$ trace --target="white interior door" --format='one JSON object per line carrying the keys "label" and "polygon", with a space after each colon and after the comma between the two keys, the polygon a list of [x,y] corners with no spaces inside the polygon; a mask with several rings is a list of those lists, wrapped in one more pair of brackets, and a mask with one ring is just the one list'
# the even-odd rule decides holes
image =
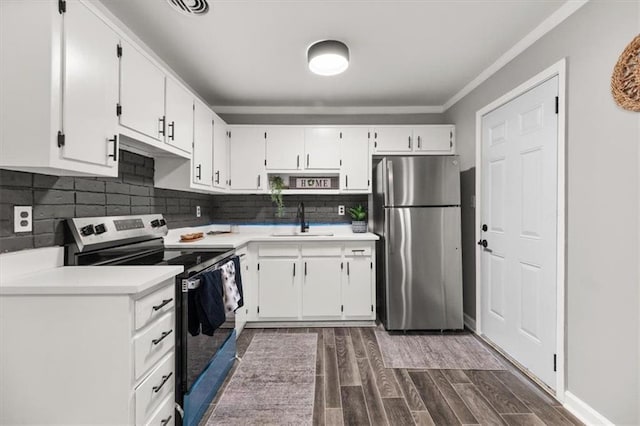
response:
{"label": "white interior door", "polygon": [[555,389],[554,355],[556,351],[556,330],[557,176],[557,115],[555,106],[558,93],[558,77],[554,77],[484,116],[482,120],[482,224],[488,228],[480,233],[487,246],[481,249],[482,321],[482,333],[548,385]]}

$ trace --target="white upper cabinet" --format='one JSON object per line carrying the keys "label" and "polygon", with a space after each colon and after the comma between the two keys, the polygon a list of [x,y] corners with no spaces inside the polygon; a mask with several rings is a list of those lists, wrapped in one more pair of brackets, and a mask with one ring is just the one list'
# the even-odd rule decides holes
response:
{"label": "white upper cabinet", "polygon": [[441,153],[452,153],[454,149],[454,125],[430,125],[426,126],[415,127],[413,130],[413,137],[415,144],[415,152],[430,153],[436,154]]}
{"label": "white upper cabinet", "polygon": [[233,127],[230,131],[229,157],[230,179],[230,188],[233,190],[250,190],[261,191],[268,187],[266,180],[265,169],[265,144],[264,133],[260,128],[252,127]]}
{"label": "white upper cabinet", "polygon": [[304,168],[304,128],[298,127],[270,127],[264,131],[266,144],[266,168],[269,170],[300,170]]}
{"label": "white upper cabinet", "polygon": [[389,126],[378,127],[373,130],[374,146],[374,154],[387,154],[391,155],[396,154],[439,155],[455,153],[454,125],[425,125],[423,126],[399,126],[395,127]]}
{"label": "white upper cabinet", "polygon": [[341,173],[340,189],[344,191],[351,191],[366,192],[370,189],[371,169],[371,158],[369,154],[369,133],[367,128],[343,128],[341,131],[341,140],[340,147],[342,160]]}
{"label": "white upper cabinet", "polygon": [[78,175],[117,176],[117,160],[119,143],[116,110],[118,98],[118,60],[117,56],[118,34],[87,4],[68,1],[66,13],[59,13],[57,2],[14,2],[0,1],[0,94],[0,167],[57,175]]}
{"label": "white upper cabinet", "polygon": [[205,106],[202,102],[196,100],[194,110],[195,122],[193,136],[192,179],[193,183],[206,188],[211,188],[213,181],[213,173],[212,169],[213,155],[213,114],[209,108]]}
{"label": "white upper cabinet", "polygon": [[336,170],[340,168],[340,140],[341,134],[340,129],[328,127],[314,127],[304,129],[304,148],[305,154],[304,169],[315,169]]}
{"label": "white upper cabinet", "polygon": [[227,124],[218,116],[214,114],[213,119],[214,123],[213,130],[214,134],[213,139],[213,179],[212,183],[214,188],[221,190],[227,190],[229,178],[228,171],[228,151],[229,141]]}
{"label": "white upper cabinet", "polygon": [[375,152],[403,152],[407,153],[412,151],[412,129],[404,127],[380,127],[373,130]]}
{"label": "white upper cabinet", "polygon": [[120,103],[121,109],[120,124],[135,131],[158,141],[163,141],[166,133],[165,110],[165,74],[133,46],[123,40],[122,47],[120,82]]}
{"label": "white upper cabinet", "polygon": [[166,77],[166,143],[186,152],[191,152],[193,139],[194,125],[194,98],[191,94],[175,81],[172,78]]}

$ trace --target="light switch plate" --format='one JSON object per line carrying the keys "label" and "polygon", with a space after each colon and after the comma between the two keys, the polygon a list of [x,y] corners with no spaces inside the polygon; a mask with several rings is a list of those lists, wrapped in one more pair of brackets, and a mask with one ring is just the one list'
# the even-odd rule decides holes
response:
{"label": "light switch plate", "polygon": [[14,206],[14,233],[28,232],[32,232],[33,221],[32,216],[32,206]]}
{"label": "light switch plate", "polygon": [[196,206],[196,217],[201,217],[201,208],[200,206]]}
{"label": "light switch plate", "polygon": [[345,215],[345,206],[343,205],[339,205],[338,208],[338,215]]}

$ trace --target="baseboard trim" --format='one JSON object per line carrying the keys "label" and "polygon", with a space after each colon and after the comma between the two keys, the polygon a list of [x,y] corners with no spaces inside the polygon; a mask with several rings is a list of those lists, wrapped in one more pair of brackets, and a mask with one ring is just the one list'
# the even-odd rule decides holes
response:
{"label": "baseboard trim", "polygon": [[247,322],[244,328],[248,329],[251,328],[307,328],[330,327],[376,327],[376,322],[373,320],[353,320],[349,321],[294,321],[290,322],[278,321],[271,321]]}
{"label": "baseboard trim", "polygon": [[474,332],[476,332],[476,322],[474,318],[465,313],[464,316],[464,325],[469,329]]}
{"label": "baseboard trim", "polygon": [[608,419],[586,403],[570,392],[566,390],[565,395],[564,407],[581,421],[588,425],[614,425],[614,423],[608,420]]}

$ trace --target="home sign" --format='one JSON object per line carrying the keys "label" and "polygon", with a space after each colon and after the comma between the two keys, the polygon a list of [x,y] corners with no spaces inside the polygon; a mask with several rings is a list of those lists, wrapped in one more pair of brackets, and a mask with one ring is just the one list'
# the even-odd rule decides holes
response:
{"label": "home sign", "polygon": [[337,179],[330,177],[294,177],[296,178],[291,178],[290,187],[297,189],[337,189]]}

